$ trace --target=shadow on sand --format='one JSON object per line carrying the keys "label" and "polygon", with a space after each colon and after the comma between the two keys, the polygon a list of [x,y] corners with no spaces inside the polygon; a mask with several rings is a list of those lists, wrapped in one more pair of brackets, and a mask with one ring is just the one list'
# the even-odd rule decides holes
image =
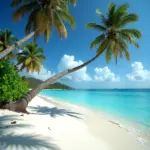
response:
{"label": "shadow on sand", "polygon": [[5,135],[1,137],[0,138],[0,150],[44,150],[42,149],[47,150],[45,149],[50,150],[60,150],[55,144],[51,143],[52,139],[48,138],[47,140],[47,138],[43,138],[38,135],[23,135],[7,134],[9,135]]}
{"label": "shadow on sand", "polygon": [[65,115],[79,119],[83,119],[81,117],[82,114],[75,112],[73,112],[67,109],[62,109],[55,107],[50,108],[48,107],[43,107],[39,106],[35,107],[29,106],[28,108],[32,111],[34,111],[41,115],[45,115],[48,114],[52,117],[54,118],[58,116],[65,116]]}
{"label": "shadow on sand", "polygon": [[[23,116],[20,115],[22,114],[17,114],[19,115],[6,115],[0,116],[0,136],[3,135],[4,131],[5,133],[9,130],[3,130],[5,129],[9,129],[10,130],[15,128],[19,128],[17,129],[22,128],[29,128],[33,126],[28,124],[23,124],[19,122],[23,121]],[[16,121],[16,124],[11,124],[11,121]]]}
{"label": "shadow on sand", "polygon": [[[52,138],[48,137],[43,137],[39,135],[27,134],[15,134],[13,133],[14,129],[15,129],[19,130],[23,128],[23,129],[27,128],[32,134],[32,125],[26,124],[21,124],[21,119],[22,121],[23,120],[23,116],[17,115],[3,115],[5,116],[0,116],[0,150],[60,150],[60,148],[52,142],[54,141]],[[16,124],[11,124],[11,121],[14,120],[16,121]],[[22,119],[21,118],[22,116]]]}

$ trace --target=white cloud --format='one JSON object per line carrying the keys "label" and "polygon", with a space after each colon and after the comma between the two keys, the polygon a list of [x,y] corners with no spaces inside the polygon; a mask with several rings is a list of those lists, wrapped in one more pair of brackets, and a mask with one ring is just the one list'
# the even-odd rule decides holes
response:
{"label": "white cloud", "polygon": [[111,73],[111,71],[107,66],[103,68],[95,68],[94,72],[95,70],[95,74],[94,79],[97,81],[120,81],[120,77],[115,75],[112,71]]}
{"label": "white cloud", "polygon": [[144,68],[143,64],[140,62],[135,62],[131,65],[132,67],[132,72],[131,73],[126,75],[128,79],[128,80],[135,81],[145,81],[150,80],[150,71],[145,69]]}
{"label": "white cloud", "polygon": [[[84,63],[80,60],[78,61],[75,60],[74,56],[66,55],[64,55],[61,59],[59,64],[58,67],[58,71],[60,72],[66,69],[70,69],[72,68],[80,65]],[[85,67],[77,71],[66,76],[65,77],[64,79],[75,81],[88,81],[92,80],[90,76],[88,75],[87,71],[87,67]]]}
{"label": "white cloud", "polygon": [[53,76],[54,75],[56,74],[54,73],[53,73],[45,68],[43,66],[38,74],[37,72],[31,73],[30,72],[28,73],[24,71],[24,72],[20,74],[30,77],[32,77],[38,79],[43,80],[43,81]]}

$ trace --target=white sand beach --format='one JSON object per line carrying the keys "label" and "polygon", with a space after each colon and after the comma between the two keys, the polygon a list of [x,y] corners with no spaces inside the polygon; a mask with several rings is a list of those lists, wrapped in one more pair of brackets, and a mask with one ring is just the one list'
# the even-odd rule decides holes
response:
{"label": "white sand beach", "polygon": [[[24,115],[6,110],[0,110],[0,150],[146,150],[139,141],[137,141],[136,137],[129,134],[128,132],[121,128],[116,124],[114,124],[102,118],[94,111],[64,102],[57,101],[51,98],[46,97],[36,96],[30,103],[28,107],[29,115],[25,114]],[[11,121],[16,121],[16,124],[11,124]]]}

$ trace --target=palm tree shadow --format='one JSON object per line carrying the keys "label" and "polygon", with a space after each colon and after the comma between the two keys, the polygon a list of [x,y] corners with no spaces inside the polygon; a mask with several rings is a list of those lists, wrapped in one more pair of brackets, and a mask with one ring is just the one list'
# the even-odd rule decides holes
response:
{"label": "palm tree shadow", "polygon": [[[10,129],[11,130],[13,128],[28,128],[32,127],[32,125],[23,123],[19,123],[24,120],[23,119],[23,118],[18,117],[21,115],[2,115],[4,116],[0,116],[0,135],[2,135],[2,133],[6,134],[4,132],[6,131],[3,129]],[[11,121],[16,121],[16,124],[11,124]]]}
{"label": "palm tree shadow", "polygon": [[[8,134],[11,134],[9,133],[16,129],[19,130],[22,128],[24,129],[26,128],[30,130],[30,128],[34,127],[33,126],[29,124],[23,123],[22,124],[23,118],[19,117],[21,115],[16,114],[18,115],[6,115],[0,116],[0,137],[4,136]],[[11,124],[11,121],[16,121],[16,122],[15,124]]]}
{"label": "palm tree shadow", "polygon": [[60,148],[58,146],[51,142],[52,140],[52,139],[48,137],[49,138],[43,138],[38,135],[21,135],[10,134],[6,135],[2,137],[0,137],[0,148],[1,148],[0,150],[5,150],[10,149],[17,150],[21,149],[25,150],[29,149],[30,150],[40,150],[44,149],[51,150],[60,150]]}
{"label": "palm tree shadow", "polygon": [[49,115],[54,118],[58,116],[65,116],[65,115],[79,119],[83,119],[81,117],[82,114],[68,110],[69,109],[61,109],[57,107],[51,107],[53,108],[46,107],[36,106],[38,107],[29,106],[29,109],[33,111],[35,111],[41,115],[51,114]]}
{"label": "palm tree shadow", "polygon": [[[32,131],[32,125],[23,123],[20,122],[24,119],[18,116],[21,116],[19,115],[2,115],[4,116],[0,116],[0,150],[6,150],[8,149],[17,150],[21,149],[26,150],[43,150],[41,149],[48,150],[60,150],[60,148],[52,142],[53,139],[49,137],[41,137],[40,135],[26,134],[15,134],[11,131],[15,131],[12,129],[17,129],[17,130],[26,128]],[[15,120],[16,122],[16,124],[10,124],[11,120]]]}

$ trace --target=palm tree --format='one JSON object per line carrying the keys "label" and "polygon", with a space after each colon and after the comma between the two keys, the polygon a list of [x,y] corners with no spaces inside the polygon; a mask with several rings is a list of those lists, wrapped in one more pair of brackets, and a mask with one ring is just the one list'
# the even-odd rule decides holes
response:
{"label": "palm tree", "polygon": [[123,53],[126,57],[128,61],[130,59],[128,50],[127,52],[128,47],[127,43],[133,44],[137,47],[139,47],[139,45],[135,42],[134,38],[140,38],[141,36],[141,32],[135,29],[125,29],[124,27],[129,24],[137,21],[139,17],[135,14],[131,14],[127,12],[129,6],[125,4],[118,7],[113,3],[112,2],[109,6],[108,10],[108,14],[105,18],[99,10],[96,11],[97,13],[100,17],[101,18],[102,24],[98,25],[95,23],[90,23],[86,26],[89,28],[97,29],[101,33],[91,44],[91,48],[95,47],[95,46],[99,45],[98,49],[97,50],[97,54],[91,59],[85,63],[81,65],[71,69],[68,69],[48,79],[42,83],[40,84],[35,88],[30,91],[22,98],[15,103],[5,105],[5,108],[15,111],[24,112],[26,112],[26,108],[28,104],[41,90],[45,88],[50,84],[67,74],[74,72],[86,66],[92,62],[99,57],[102,53],[106,52],[106,60],[108,63],[113,55],[117,62],[118,55],[120,57],[122,57]]}
{"label": "palm tree", "polygon": [[[5,31],[0,30],[0,52],[4,51],[5,49],[10,47],[12,45],[17,41],[17,38],[11,33],[13,32],[7,29],[3,30]],[[12,53],[10,53],[9,57],[13,58],[16,56]]]}
{"label": "palm tree", "polygon": [[100,32],[101,34],[97,37],[94,40],[91,44],[91,48],[94,48],[98,46],[97,50],[97,54],[105,52],[106,60],[109,63],[113,55],[114,56],[117,65],[118,59],[118,57],[122,58],[123,56],[124,55],[129,62],[130,60],[130,55],[128,51],[128,43],[132,44],[136,47],[138,48],[139,46],[137,42],[135,40],[136,37],[137,39],[141,37],[141,33],[139,30],[130,28],[124,28],[125,26],[138,20],[138,16],[136,14],[128,13],[127,12],[127,11],[129,7],[127,4],[122,5],[117,8],[116,5],[117,4],[111,3],[109,6],[108,10],[108,14],[106,18],[99,10],[96,10],[96,13],[101,17],[101,21],[102,23],[100,25],[95,23],[89,23],[87,26],[87,28],[91,28]]}
{"label": "palm tree", "polygon": [[[47,43],[49,39],[52,31],[52,27],[55,26],[59,34],[61,39],[63,35],[66,39],[67,37],[67,30],[64,23],[65,22],[69,23],[72,27],[75,27],[75,23],[74,19],[69,10],[69,4],[75,5],[76,4],[76,0],[29,0],[31,1],[25,0],[13,0],[11,6],[15,8],[17,8],[16,9],[13,16],[15,21],[19,21],[24,15],[28,15],[28,20],[25,28],[25,32],[27,35],[26,37],[16,43],[16,45],[20,46],[22,43],[28,40],[33,36],[34,36],[35,41],[39,35],[44,35],[45,40]],[[15,45],[13,45],[13,46],[0,53],[0,59],[1,59],[15,49]]]}
{"label": "palm tree", "polygon": [[18,65],[20,69],[18,70],[19,72],[23,70],[24,69],[28,70],[26,71],[29,72],[40,72],[40,70],[43,65],[42,59],[43,60],[47,59],[46,58],[43,53],[44,53],[42,48],[39,48],[37,44],[34,42],[30,43],[29,43],[24,46],[23,47],[21,52],[17,54],[17,67]]}

